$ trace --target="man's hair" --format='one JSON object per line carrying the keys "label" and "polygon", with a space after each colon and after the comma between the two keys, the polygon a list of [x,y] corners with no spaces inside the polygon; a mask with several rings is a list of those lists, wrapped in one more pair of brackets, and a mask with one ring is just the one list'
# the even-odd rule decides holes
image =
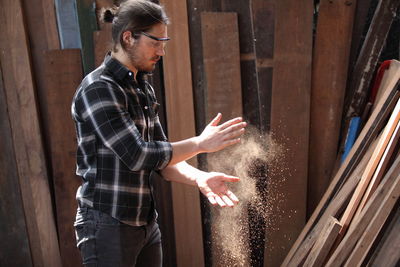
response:
{"label": "man's hair", "polygon": [[112,29],[113,51],[117,51],[116,47],[119,43],[124,50],[125,46],[122,36],[125,31],[130,31],[135,39],[140,38],[140,33],[150,30],[152,26],[161,23],[168,24],[169,20],[165,12],[163,7],[148,0],[125,0],[120,5],[109,9],[102,10],[102,20],[108,23],[112,23]]}

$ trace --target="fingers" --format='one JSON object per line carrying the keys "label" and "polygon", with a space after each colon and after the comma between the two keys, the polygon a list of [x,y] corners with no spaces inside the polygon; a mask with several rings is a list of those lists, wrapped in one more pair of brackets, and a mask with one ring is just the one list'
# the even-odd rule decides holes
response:
{"label": "fingers", "polygon": [[233,202],[238,203],[239,201],[239,200],[234,193],[228,190],[226,194],[228,195],[228,196]]}
{"label": "fingers", "polygon": [[234,207],[239,201],[239,200],[232,192],[228,190],[226,193],[226,195],[222,195],[220,196],[216,195],[208,196],[208,199],[211,204],[215,206],[215,205],[219,205],[221,207],[227,207],[225,206]]}
{"label": "fingers", "polygon": [[222,117],[222,114],[220,113],[218,113],[216,117],[208,124],[212,126],[217,126],[220,121]]}
{"label": "fingers", "polygon": [[234,118],[228,121],[227,121],[220,125],[221,129],[224,129],[228,127],[234,125],[239,124],[244,120],[240,117],[236,117],[238,118]]}
{"label": "fingers", "polygon": [[240,181],[240,178],[235,176],[228,175],[224,175],[224,176],[223,180],[229,182],[236,182]]}

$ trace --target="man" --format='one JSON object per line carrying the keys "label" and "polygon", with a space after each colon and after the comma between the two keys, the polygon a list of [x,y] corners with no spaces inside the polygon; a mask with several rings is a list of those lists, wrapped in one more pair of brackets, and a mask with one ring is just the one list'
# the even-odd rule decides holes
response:
{"label": "man", "polygon": [[221,114],[217,115],[199,136],[176,142],[168,142],[161,127],[157,113],[157,104],[153,89],[145,78],[147,73],[153,71],[158,60],[165,55],[164,47],[168,40],[167,29],[168,20],[162,7],[147,0],[130,0],[124,2],[116,9],[106,11],[104,20],[112,23],[113,50],[106,57],[102,65],[86,77],[78,88],[73,100],[71,109],[76,128],[78,144],[77,161],[77,174],[82,176],[83,182],[77,193],[78,209],[75,224],[77,243],[85,266],[162,266],[162,256],[160,231],[156,222],[157,213],[154,208],[152,186],[149,179],[151,172],[157,171],[167,180],[197,186],[213,205],[233,206],[239,200],[227,187],[225,182],[237,182],[239,178],[215,172],[204,172],[189,165],[184,161],[198,154],[218,151],[228,146],[238,143],[246,125],[241,118],[236,118],[219,125]]}

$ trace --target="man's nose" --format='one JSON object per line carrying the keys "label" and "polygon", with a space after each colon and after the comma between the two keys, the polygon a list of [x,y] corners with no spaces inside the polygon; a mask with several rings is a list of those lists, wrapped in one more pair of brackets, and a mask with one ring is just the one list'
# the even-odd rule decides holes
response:
{"label": "man's nose", "polygon": [[164,48],[160,48],[156,50],[158,51],[156,52],[158,56],[163,56],[167,53],[165,53],[165,49]]}

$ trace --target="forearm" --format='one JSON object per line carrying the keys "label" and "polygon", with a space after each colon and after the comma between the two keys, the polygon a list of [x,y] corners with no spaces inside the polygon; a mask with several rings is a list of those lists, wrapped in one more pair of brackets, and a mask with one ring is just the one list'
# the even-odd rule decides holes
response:
{"label": "forearm", "polygon": [[196,179],[201,176],[205,174],[206,173],[188,164],[188,163],[184,161],[176,164],[167,166],[166,168],[161,171],[162,176],[167,180],[170,181],[182,183],[190,185],[197,186],[197,184]]}
{"label": "forearm", "polygon": [[199,141],[198,137],[194,137],[180,141],[171,143],[172,147],[172,155],[170,163],[167,165],[171,166],[175,165],[180,162],[182,162],[191,158],[202,152],[200,148]]}

